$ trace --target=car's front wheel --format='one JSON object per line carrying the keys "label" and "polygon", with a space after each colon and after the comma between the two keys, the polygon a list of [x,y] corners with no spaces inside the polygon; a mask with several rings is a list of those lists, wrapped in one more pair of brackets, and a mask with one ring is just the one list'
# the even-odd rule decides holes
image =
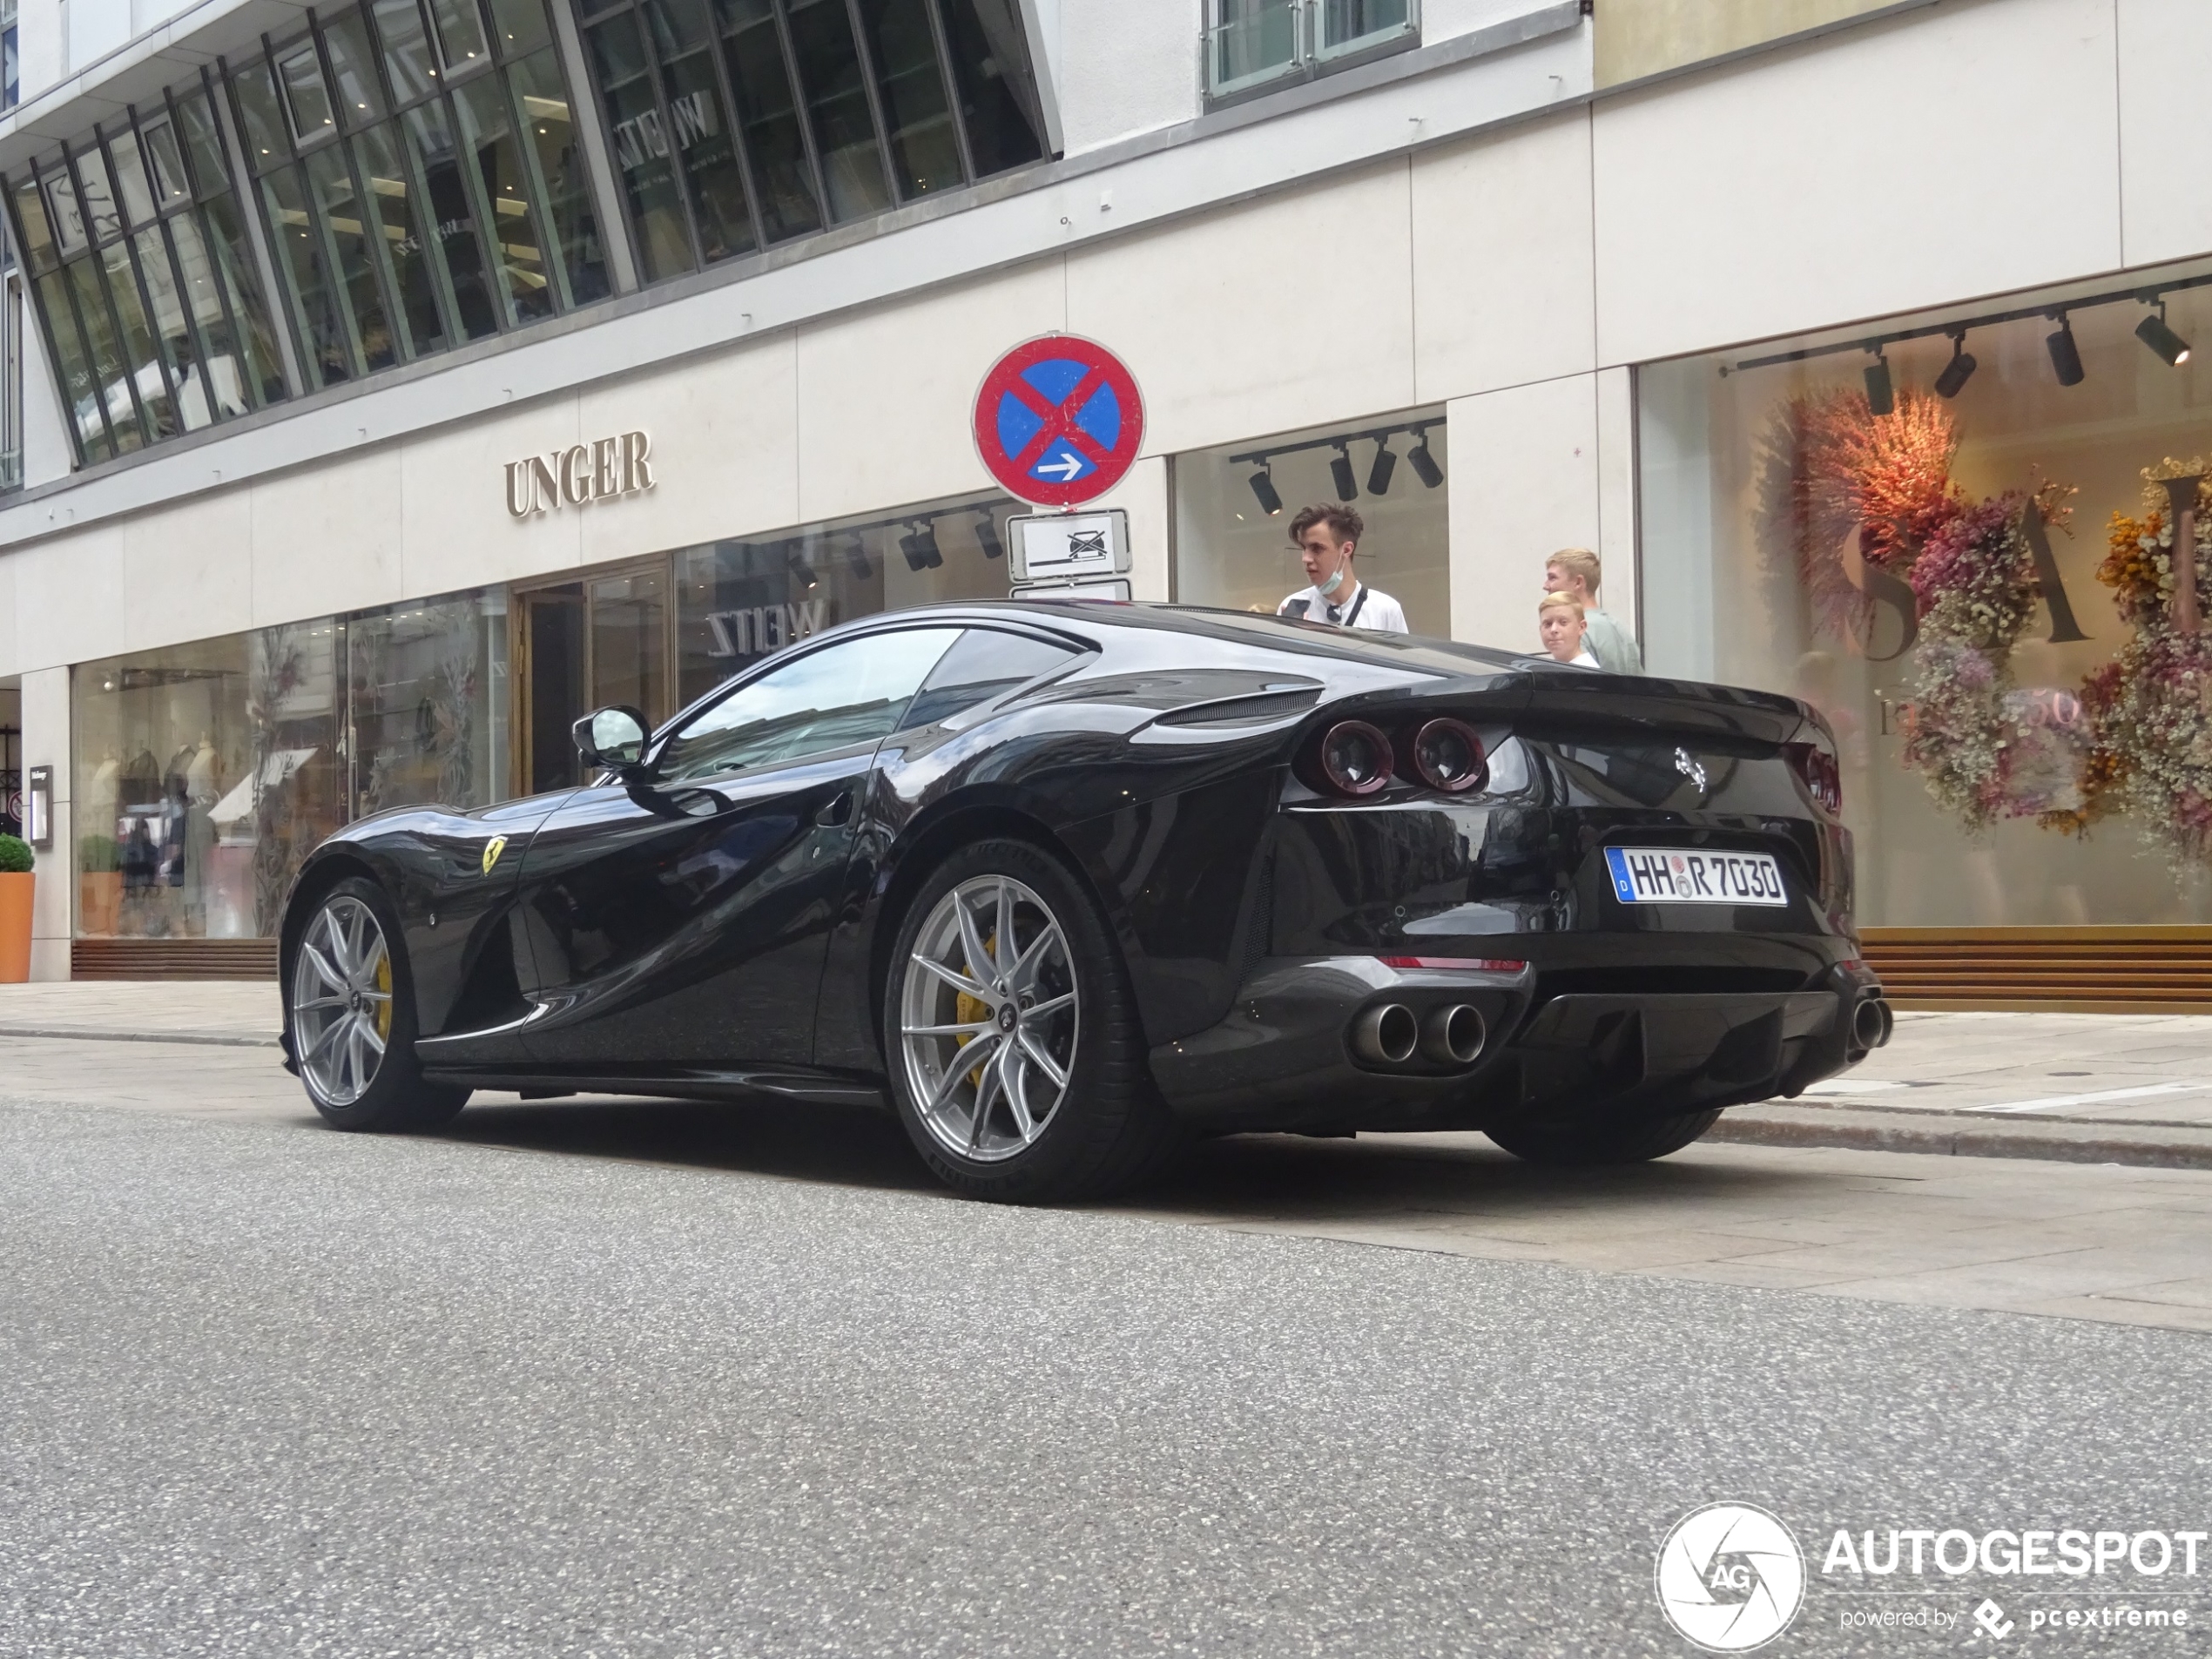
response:
{"label": "car's front wheel", "polygon": [[426,1083],[413,1050],[416,1029],[412,982],[392,907],[381,888],[365,879],[351,878],[337,882],[320,900],[303,927],[293,951],[287,990],[291,1053],[310,1100],[325,1120],[340,1128],[359,1131],[434,1129],[448,1121],[467,1103],[468,1089]]}
{"label": "car's front wheel", "polygon": [[904,914],[885,988],[885,1046],[894,1098],[913,1143],[934,1173],[970,1196],[1010,1202],[1049,1203],[1100,1195],[1142,1173],[1172,1135],[1171,1119],[1151,1082],[1131,990],[1117,948],[1096,902],[1057,858],[1024,841],[995,839],[963,848],[932,873]]}
{"label": "car's front wheel", "polygon": [[1492,1126],[1485,1133],[1504,1150],[1522,1160],[1542,1164],[1576,1166],[1620,1164],[1660,1158],[1687,1147],[1705,1134],[1720,1117],[1718,1109],[1568,1125],[1517,1123]]}

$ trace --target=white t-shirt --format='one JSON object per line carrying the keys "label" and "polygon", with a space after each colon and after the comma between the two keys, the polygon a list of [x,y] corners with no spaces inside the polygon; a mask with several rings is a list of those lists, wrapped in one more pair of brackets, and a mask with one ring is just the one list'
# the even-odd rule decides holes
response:
{"label": "white t-shirt", "polygon": [[1332,616],[1332,602],[1312,585],[1288,597],[1278,608],[1278,615],[1298,615],[1302,601],[1304,619],[1365,631],[1410,633],[1401,605],[1394,598],[1379,590],[1368,589],[1356,580],[1351,590],[1337,601]]}

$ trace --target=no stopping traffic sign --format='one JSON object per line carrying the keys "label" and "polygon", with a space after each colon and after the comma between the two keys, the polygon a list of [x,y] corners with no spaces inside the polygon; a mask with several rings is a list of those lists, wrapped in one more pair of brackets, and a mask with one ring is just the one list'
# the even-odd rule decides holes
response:
{"label": "no stopping traffic sign", "polygon": [[1025,342],[1002,356],[985,377],[976,400],[973,427],[979,454],[997,482],[1014,496],[1040,506],[1069,507],[1092,501],[1123,478],[1138,453],[1143,434],[1143,408],[1136,383],[1126,366],[1102,345],[1071,335],[1049,335]]}

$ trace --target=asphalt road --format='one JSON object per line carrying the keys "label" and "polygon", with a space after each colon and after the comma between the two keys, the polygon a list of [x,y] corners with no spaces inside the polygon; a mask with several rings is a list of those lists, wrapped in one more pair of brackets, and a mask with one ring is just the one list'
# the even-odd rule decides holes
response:
{"label": "asphalt road", "polygon": [[[927,1654],[1682,1654],[1653,1594],[1654,1550],[1678,1516],[1716,1498],[1760,1503],[1790,1523],[1813,1561],[1835,1527],[2204,1527],[2212,1511],[2212,1339],[2182,1332],[1696,1284],[1085,1213],[993,1210],[919,1190],[888,1151],[853,1160],[842,1182],[443,1140],[398,1140],[101,1109],[0,1105],[0,1653],[44,1656]],[[1818,1584],[1775,1654],[1951,1650],[1973,1635],[1840,1629],[1857,1601]],[[2199,1651],[2202,1631],[2029,1634],[2016,1581],[2000,1585],[2025,1650]],[[1962,1612],[1979,1596],[1939,1580],[1914,1603]],[[2212,1594],[2166,1601],[2212,1622]]]}

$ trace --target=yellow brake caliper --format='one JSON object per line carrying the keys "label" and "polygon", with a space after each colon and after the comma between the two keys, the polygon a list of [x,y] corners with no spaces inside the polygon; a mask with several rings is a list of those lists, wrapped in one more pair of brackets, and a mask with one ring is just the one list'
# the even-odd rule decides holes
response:
{"label": "yellow brake caliper", "polygon": [[389,1042],[394,1006],[391,1000],[392,979],[390,959],[388,954],[379,964],[376,978],[377,989],[385,998],[380,1004],[376,1024],[380,1040]]}

